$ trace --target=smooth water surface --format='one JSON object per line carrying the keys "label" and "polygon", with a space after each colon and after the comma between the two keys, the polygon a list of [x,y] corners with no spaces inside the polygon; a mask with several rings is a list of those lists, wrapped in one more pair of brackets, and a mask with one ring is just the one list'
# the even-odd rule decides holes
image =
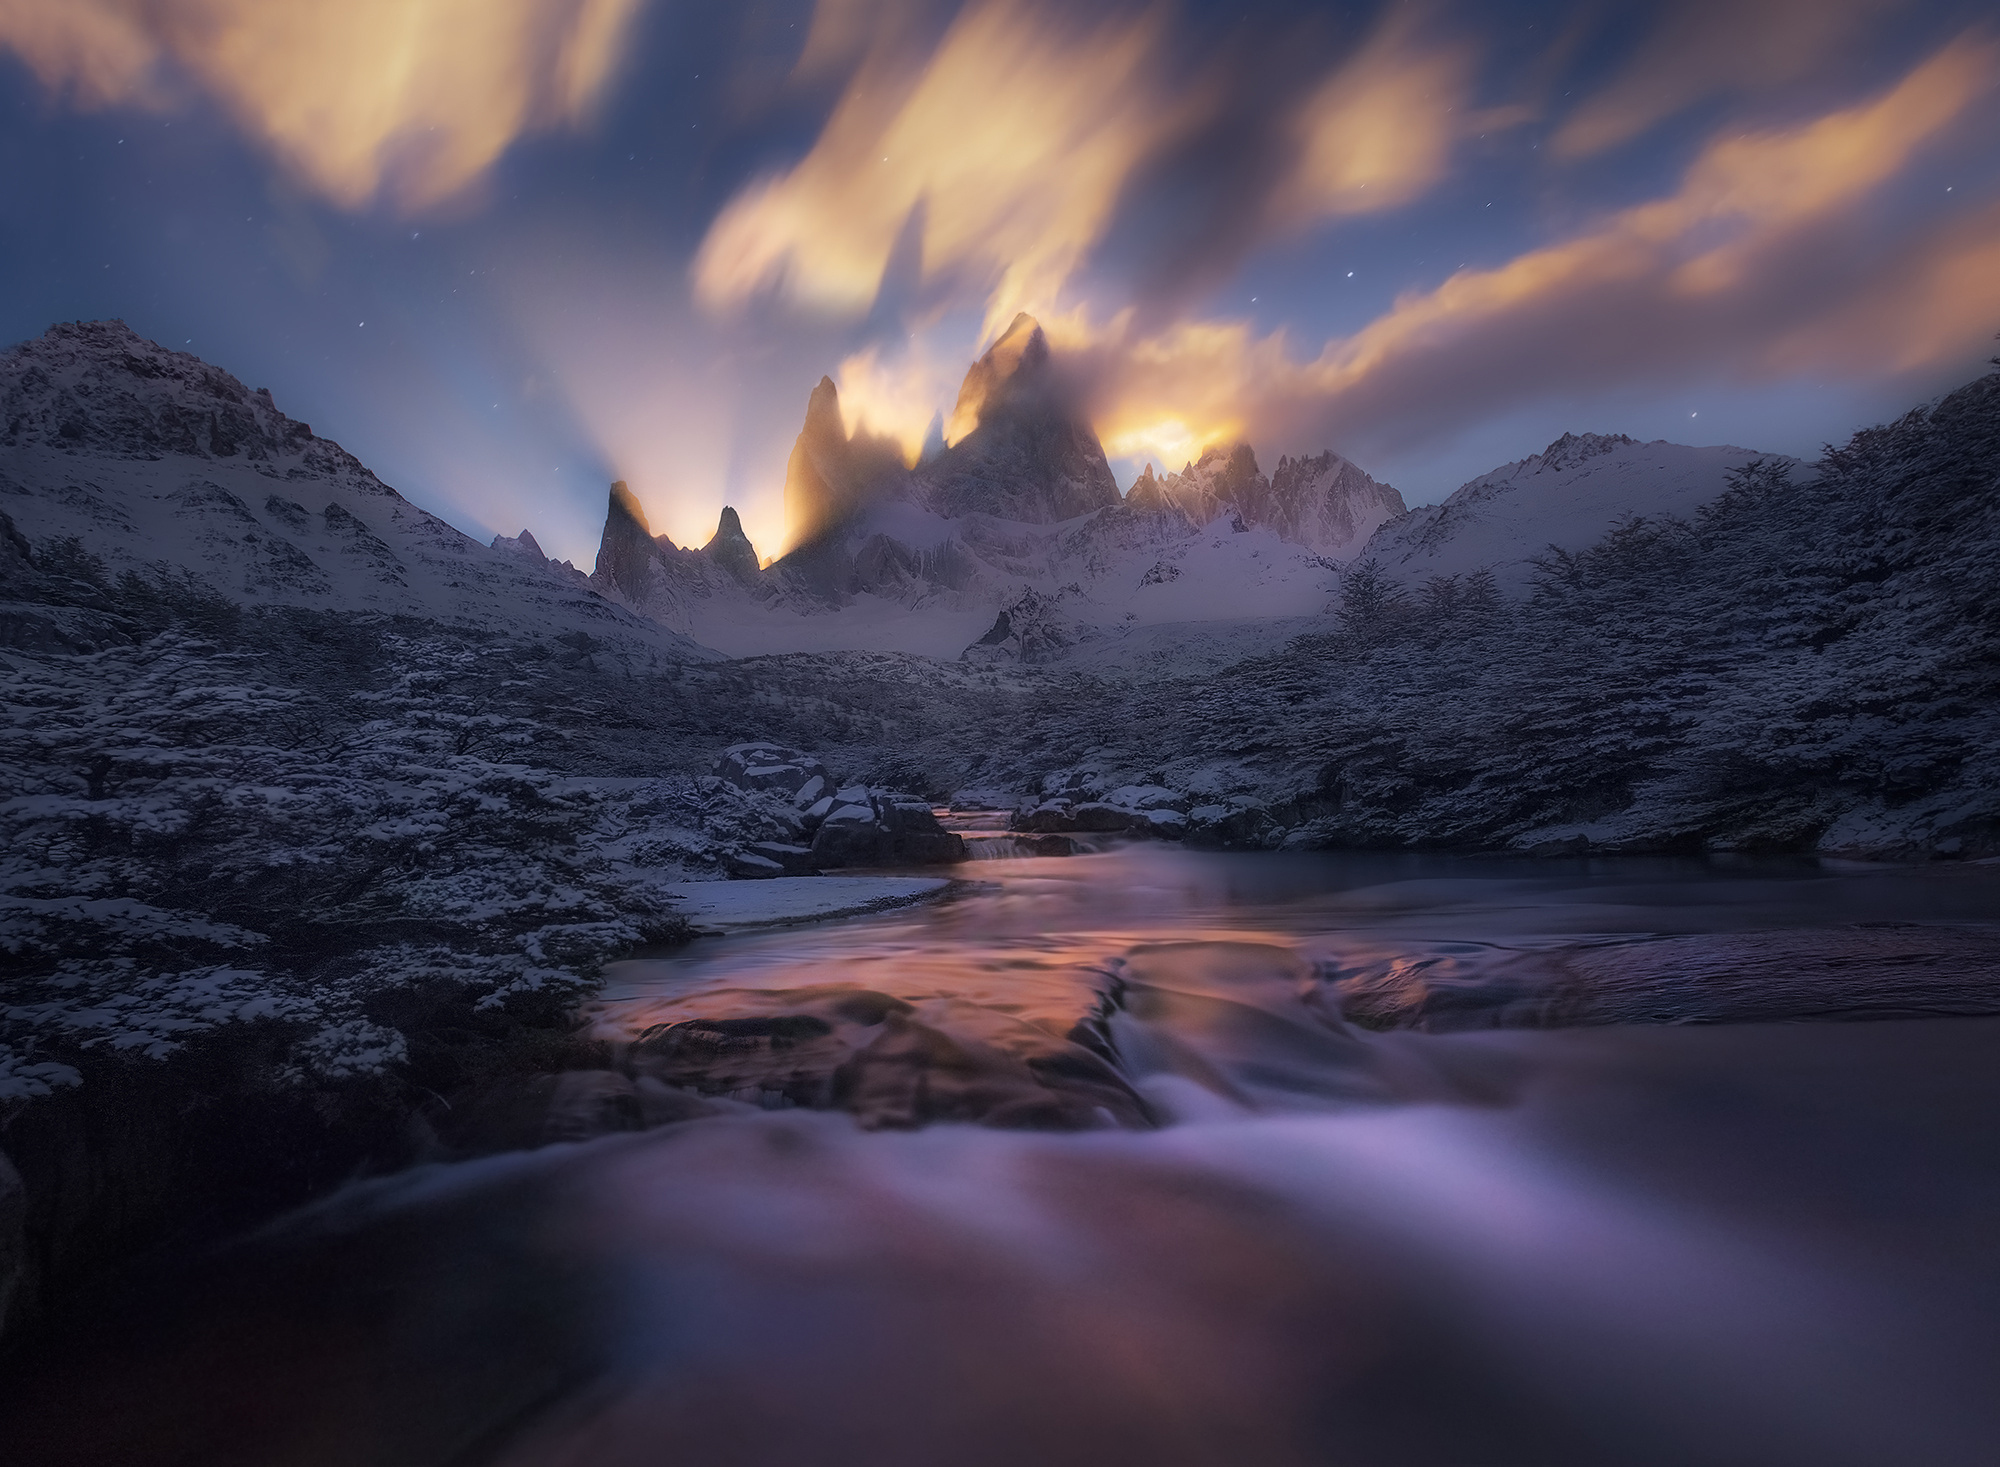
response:
{"label": "smooth water surface", "polygon": [[1574,862],[1216,855],[1139,845],[1088,856],[975,862],[950,900],[858,921],[697,942],[673,958],[618,964],[593,1022],[637,1057],[677,1035],[673,1074],[709,1092],[698,1118],[645,1131],[444,1165],[350,1188],[88,1326],[8,1412],[33,1461],[236,1464],[1330,1464],[1967,1464],[1992,1462],[2000,1421],[2000,889],[1998,868],[1834,872],[1807,863]]}

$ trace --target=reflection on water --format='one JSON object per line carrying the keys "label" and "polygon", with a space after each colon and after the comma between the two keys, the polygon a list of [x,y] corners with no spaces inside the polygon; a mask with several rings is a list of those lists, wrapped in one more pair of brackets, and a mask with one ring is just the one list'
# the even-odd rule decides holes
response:
{"label": "reflection on water", "polygon": [[618,965],[595,1020],[639,1080],[699,1095],[665,1128],[446,1165],[352,1188],[99,1321],[8,1410],[31,1461],[261,1463],[1399,1464],[1983,1464],[2000,1429],[2000,1130],[2000,870],[1840,873],[1807,866],[1211,856],[1144,846],[1067,858],[982,861],[953,900],[856,922],[699,942],[675,958]]}

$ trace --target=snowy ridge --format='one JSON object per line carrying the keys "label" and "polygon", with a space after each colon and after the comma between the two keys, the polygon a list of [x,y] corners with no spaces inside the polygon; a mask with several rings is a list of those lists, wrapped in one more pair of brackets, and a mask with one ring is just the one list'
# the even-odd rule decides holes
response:
{"label": "snowy ridge", "polygon": [[1261,471],[1249,444],[1241,443],[1211,448],[1179,472],[1158,478],[1149,462],[1127,495],[1127,505],[1149,512],[1178,515],[1198,529],[1221,517],[1272,530],[1282,539],[1338,561],[1351,560],[1377,526],[1406,512],[1401,495],[1329,449],[1314,457],[1283,458],[1269,479]]}
{"label": "snowy ridge", "polygon": [[190,355],[167,350],[114,321],[62,324],[0,356],[0,508],[35,545],[72,537],[112,572],[189,573],[238,602],[409,615],[514,632],[586,633],[681,656],[708,655],[687,640],[604,599],[572,567],[548,561],[528,533],[483,546],[390,488],[342,448],[280,412],[270,397]]}
{"label": "snowy ridge", "polygon": [[1385,523],[1373,533],[1357,558],[1374,559],[1391,575],[1407,582],[1490,570],[1501,591],[1518,595],[1530,585],[1534,558],[1553,546],[1572,552],[1584,550],[1630,516],[1687,516],[1724,493],[1730,472],[1757,458],[1792,461],[1731,446],[1691,447],[1659,440],[1642,444],[1625,435],[1565,434],[1541,453],[1501,467],[1463,485],[1439,505],[1420,507]]}

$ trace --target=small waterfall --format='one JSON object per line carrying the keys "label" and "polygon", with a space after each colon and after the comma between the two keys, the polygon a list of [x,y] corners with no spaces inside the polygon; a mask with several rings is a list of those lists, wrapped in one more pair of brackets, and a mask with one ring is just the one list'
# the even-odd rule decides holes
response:
{"label": "small waterfall", "polygon": [[964,838],[968,860],[1003,860],[1072,855],[1088,847],[1068,835],[1021,833],[1010,829],[1014,811],[1001,809],[959,810],[939,808],[933,811],[944,828]]}

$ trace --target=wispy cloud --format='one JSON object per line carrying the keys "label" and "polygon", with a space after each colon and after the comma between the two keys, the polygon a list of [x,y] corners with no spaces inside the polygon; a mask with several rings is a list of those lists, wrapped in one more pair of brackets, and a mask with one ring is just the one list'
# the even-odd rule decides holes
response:
{"label": "wispy cloud", "polygon": [[[1214,67],[1178,73],[1168,62],[1164,10],[1126,11],[1089,23],[1028,0],[973,0],[930,51],[911,51],[902,7],[822,0],[799,68],[818,76],[868,51],[812,149],[796,166],[745,187],[715,220],[692,267],[696,297],[713,309],[739,307],[763,292],[827,315],[855,317],[868,311],[899,248],[913,244],[923,278],[958,302],[981,300],[990,337],[1022,310],[1049,317],[1078,304],[1064,292],[1111,224],[1124,191],[1161,150],[1229,111],[1233,92],[1258,90],[1257,67]],[[1475,56],[1467,42],[1435,34],[1422,7],[1393,6],[1372,32],[1252,142],[1256,152],[1276,158],[1262,196],[1247,201],[1249,228],[1232,234],[1232,250],[1331,219],[1382,212],[1417,199],[1447,174],[1453,145],[1473,122],[1466,105]]]}
{"label": "wispy cloud", "polygon": [[43,82],[86,106],[167,106],[190,86],[210,95],[251,135],[312,187],[342,206],[359,207],[385,195],[401,207],[422,207],[457,194],[482,176],[515,138],[530,130],[577,123],[602,91],[639,0],[196,0],[0,0],[0,44],[18,53]]}
{"label": "wispy cloud", "polygon": [[1423,12],[1414,7],[1392,7],[1373,36],[1314,90],[1293,118],[1295,160],[1268,204],[1271,222],[1277,228],[1292,228],[1334,218],[1376,213],[1412,202],[1442,180],[1450,167],[1452,146],[1464,132],[1475,56],[1469,43],[1427,37]]}
{"label": "wispy cloud", "polygon": [[1552,140],[1553,149],[1563,157],[1588,156],[1626,142],[1689,107],[1719,95],[1765,94],[1811,73],[1848,50],[1874,19],[1909,7],[1900,0],[1681,0],[1661,8],[1656,28],[1626,64],[1571,112]]}
{"label": "wispy cloud", "polygon": [[[858,319],[875,306],[886,278],[906,259],[921,282],[919,329],[945,309],[976,309],[988,341],[1021,309],[1037,315],[1060,345],[1103,338],[1078,279],[1130,189],[1171,148],[1214,127],[1254,117],[1258,181],[1241,203],[1242,223],[1219,232],[1207,249],[1236,259],[1262,242],[1344,217],[1383,213],[1419,198],[1448,175],[1455,144],[1484,119],[1469,105],[1476,55],[1429,7],[1393,5],[1316,77],[1266,98],[1260,57],[1177,68],[1169,53],[1166,11],[1126,9],[1089,23],[1028,0],[974,0],[931,46],[912,46],[908,5],[821,0],[799,70],[819,76],[850,68],[846,89],[811,149],[795,166],[746,185],[714,221],[690,270],[697,300],[724,315],[763,296],[822,317]],[[912,454],[963,370],[921,330],[899,342],[867,346],[843,360],[837,374],[850,420],[896,436]]]}
{"label": "wispy cloud", "polygon": [[1375,321],[1301,362],[1283,332],[1259,335],[1243,322],[1185,322],[1134,340],[1116,318],[1079,345],[1096,375],[1098,426],[1115,454],[1177,456],[1189,440],[1238,435],[1393,446],[1545,395],[1680,378],[1691,371],[1753,379],[1801,371],[1906,371],[1971,351],[2000,318],[2000,214],[1990,209],[1955,223],[1913,227],[1885,246],[1858,227],[1871,201],[1925,149],[1990,111],[2000,47],[1968,36],[1939,51],[1879,97],[1793,128],[1720,136],[1698,155],[1672,195],[1622,210],[1561,240],[1492,268],[1460,271],[1432,290],[1408,294]]}
{"label": "wispy cloud", "polygon": [[810,152],[791,170],[751,183],[716,218],[691,268],[696,297],[711,308],[730,308],[771,289],[793,304],[831,315],[860,316],[872,305],[898,241],[912,235],[925,279],[955,281],[986,299],[989,325],[1004,324],[1017,310],[1050,311],[1088,249],[1104,234],[1122,185],[1139,162],[1189,119],[1192,104],[1151,84],[1163,27],[1156,15],[1123,16],[1081,25],[1015,0],[979,0],[955,20],[933,54],[916,63],[892,50],[862,64]]}

